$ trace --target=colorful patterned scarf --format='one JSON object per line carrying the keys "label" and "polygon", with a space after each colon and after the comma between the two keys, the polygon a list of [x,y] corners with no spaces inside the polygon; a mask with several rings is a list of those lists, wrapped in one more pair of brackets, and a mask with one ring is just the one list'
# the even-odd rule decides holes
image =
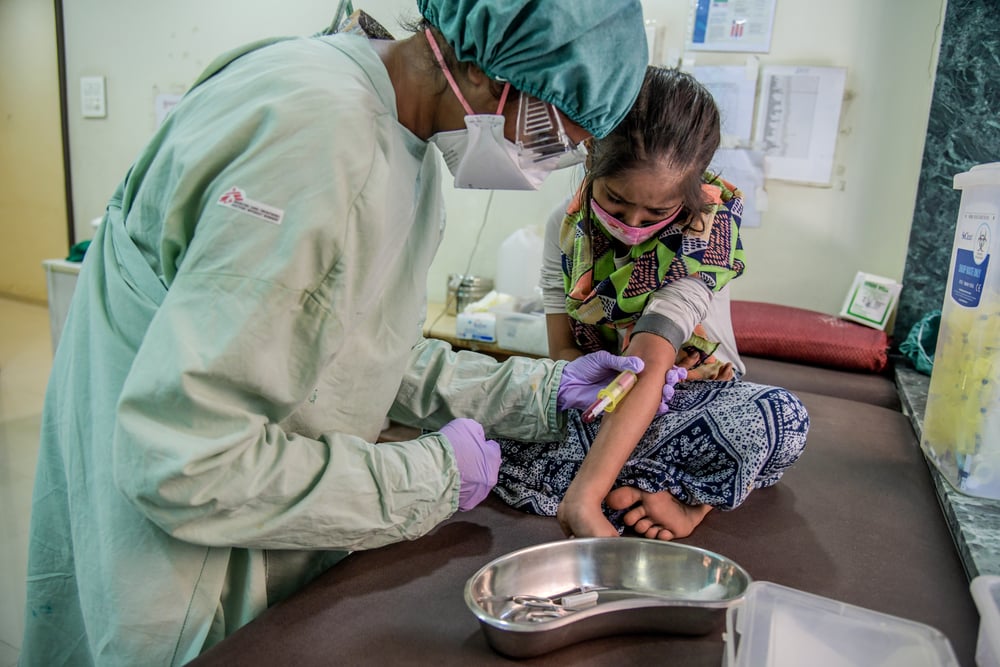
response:
{"label": "colorful patterned scarf", "polygon": [[684,213],[655,237],[630,248],[630,260],[620,268],[615,268],[615,254],[611,238],[582,203],[582,193],[578,193],[567,212],[560,233],[566,304],[577,345],[586,352],[604,349],[618,352],[618,329],[624,330],[626,343],[635,323],[642,314],[650,295],[664,285],[688,276],[697,275],[715,292],[744,271],[744,255],[739,229],[743,206],[743,194],[731,184],[707,172],[702,187],[712,207],[708,213]]}

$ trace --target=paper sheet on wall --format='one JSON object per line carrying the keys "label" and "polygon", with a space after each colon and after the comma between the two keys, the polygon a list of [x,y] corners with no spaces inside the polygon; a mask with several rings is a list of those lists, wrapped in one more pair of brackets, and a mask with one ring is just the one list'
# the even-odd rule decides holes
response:
{"label": "paper sheet on wall", "polygon": [[741,228],[759,227],[761,223],[761,212],[767,209],[767,198],[764,190],[763,153],[742,149],[724,149],[718,149],[708,169],[739,189],[744,193],[744,210],[741,224]]}
{"label": "paper sheet on wall", "polygon": [[754,145],[765,152],[765,174],[766,178],[825,185],[830,183],[847,69],[825,67],[765,66],[761,74],[761,93],[758,101],[757,122]]}
{"label": "paper sheet on wall", "polygon": [[720,51],[768,52],[770,47],[776,0],[692,0],[691,24],[687,48],[693,50]]}
{"label": "paper sheet on wall", "polygon": [[716,102],[721,116],[722,146],[727,148],[742,147],[749,147],[751,142],[752,128],[758,69],[756,56],[745,66],[696,66],[691,69],[691,74],[709,90]]}

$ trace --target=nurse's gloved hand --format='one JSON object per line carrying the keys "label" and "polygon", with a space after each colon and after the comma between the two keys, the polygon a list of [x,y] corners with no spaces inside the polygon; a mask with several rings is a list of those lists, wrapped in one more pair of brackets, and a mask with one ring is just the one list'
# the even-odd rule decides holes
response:
{"label": "nurse's gloved hand", "polygon": [[639,357],[629,356],[618,356],[606,351],[598,351],[578,358],[570,362],[564,367],[557,394],[556,406],[559,411],[571,409],[586,410],[597,398],[598,391],[606,386],[622,371],[629,370],[638,373],[643,369],[644,363]]}
{"label": "nurse's gloved hand", "polygon": [[687,369],[679,366],[675,366],[666,373],[661,403],[656,413],[657,416],[665,414],[669,411],[668,403],[671,401],[675,393],[675,385],[680,382],[684,381],[687,377]]}
{"label": "nurse's gloved hand", "polygon": [[462,418],[451,421],[439,430],[447,439],[453,450],[461,481],[458,508],[462,511],[468,511],[484,500],[497,482],[501,458],[500,447],[496,442],[485,438],[483,427],[476,420]]}

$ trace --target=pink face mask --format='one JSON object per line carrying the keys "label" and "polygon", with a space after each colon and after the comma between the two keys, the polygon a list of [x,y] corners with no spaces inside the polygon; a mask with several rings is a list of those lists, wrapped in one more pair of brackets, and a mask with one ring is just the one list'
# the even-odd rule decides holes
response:
{"label": "pink face mask", "polygon": [[672,215],[665,219],[647,226],[637,227],[628,226],[606,211],[599,205],[595,199],[591,198],[591,207],[602,227],[613,237],[626,245],[633,246],[645,242],[657,234],[674,220],[684,207],[680,206]]}

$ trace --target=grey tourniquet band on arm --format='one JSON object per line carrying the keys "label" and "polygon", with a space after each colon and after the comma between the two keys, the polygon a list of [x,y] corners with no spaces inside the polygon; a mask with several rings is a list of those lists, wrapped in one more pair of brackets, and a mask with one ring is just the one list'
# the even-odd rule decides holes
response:
{"label": "grey tourniquet band on arm", "polygon": [[676,350],[687,340],[697,325],[705,319],[712,297],[712,293],[706,284],[698,278],[687,277],[673,282],[661,288],[651,295],[643,314],[636,323],[633,333],[645,332],[657,334],[669,341]]}

